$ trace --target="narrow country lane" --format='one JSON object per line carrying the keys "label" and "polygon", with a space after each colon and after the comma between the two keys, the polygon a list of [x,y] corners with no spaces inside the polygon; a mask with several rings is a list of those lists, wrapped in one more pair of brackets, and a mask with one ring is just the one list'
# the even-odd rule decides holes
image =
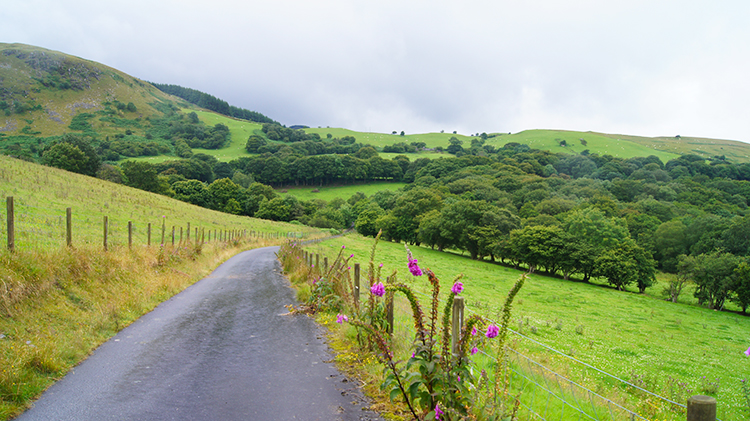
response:
{"label": "narrow country lane", "polygon": [[98,348],[95,353],[48,390],[19,420],[292,420],[366,420],[379,419],[375,413],[361,410],[368,405],[355,386],[326,361],[332,358],[324,341],[322,329],[304,315],[288,315],[285,305],[294,303],[294,296],[275,256],[278,247],[267,247],[238,254],[216,269],[212,274],[156,308]]}

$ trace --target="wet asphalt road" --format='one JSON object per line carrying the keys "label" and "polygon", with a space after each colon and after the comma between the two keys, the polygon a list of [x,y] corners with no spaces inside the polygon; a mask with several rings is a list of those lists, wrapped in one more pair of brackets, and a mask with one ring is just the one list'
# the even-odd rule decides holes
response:
{"label": "wet asphalt road", "polygon": [[141,318],[97,349],[95,353],[48,390],[19,420],[364,420],[379,419],[376,414],[361,410],[368,405],[353,383],[326,362],[332,358],[324,341],[322,329],[305,315],[289,315],[285,305],[296,303],[288,282],[280,273],[280,266],[275,257],[276,246],[244,252],[230,259],[211,274]]}

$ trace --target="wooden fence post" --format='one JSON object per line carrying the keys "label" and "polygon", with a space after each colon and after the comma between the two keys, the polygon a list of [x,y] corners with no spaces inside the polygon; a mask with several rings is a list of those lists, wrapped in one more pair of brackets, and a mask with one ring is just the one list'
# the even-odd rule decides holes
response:
{"label": "wooden fence post", "polygon": [[131,248],[132,248],[132,240],[133,228],[132,221],[128,221],[128,247]]}
{"label": "wooden fence post", "polygon": [[165,224],[166,222],[164,217],[162,220],[163,221],[162,225],[161,238],[161,245],[164,245],[165,241],[165,236],[166,226]]}
{"label": "wooden fence post", "polygon": [[708,396],[700,395],[696,395],[689,398],[687,402],[687,421],[716,421],[716,408],[717,402],[715,398]]}
{"label": "wooden fence post", "polygon": [[190,224],[188,221],[187,225],[186,234],[186,241],[189,242],[190,240]]}
{"label": "wooden fence post", "polygon": [[70,207],[66,208],[66,245],[69,247],[73,246],[72,245],[72,209],[73,208]]}
{"label": "wooden fence post", "polygon": [[315,256],[315,266],[319,268],[320,267],[319,264],[320,258],[319,254],[316,253]]}
{"label": "wooden fence post", "polygon": [[151,223],[148,223],[147,230],[147,245],[150,246],[151,244]]}
{"label": "wooden fence post", "polygon": [[453,355],[459,355],[459,341],[464,322],[464,297],[454,296],[453,300],[452,319],[452,334],[451,338],[452,350]]}
{"label": "wooden fence post", "polygon": [[183,238],[183,227],[181,225],[180,229],[179,242],[179,244],[182,244]]}
{"label": "wooden fence post", "polygon": [[354,269],[354,289],[353,294],[354,302],[354,306],[357,313],[359,312],[360,280],[360,264],[355,262]]}
{"label": "wooden fence post", "polygon": [[173,247],[175,243],[175,226],[172,226],[171,237],[171,243]]}
{"label": "wooden fence post", "polygon": [[108,216],[104,216],[103,219],[103,241],[104,251],[108,250]]}
{"label": "wooden fence post", "polygon": [[328,270],[328,258],[326,257],[324,257],[324,269],[326,273]]}
{"label": "wooden fence post", "polygon": [[198,240],[198,236],[199,237],[198,233],[199,231],[197,227],[195,227],[195,237],[194,237],[197,244]]}
{"label": "wooden fence post", "polygon": [[6,197],[7,217],[7,247],[11,252],[15,250],[15,236],[14,213],[14,197]]}
{"label": "wooden fence post", "polygon": [[387,329],[387,333],[392,335],[394,330],[393,328],[394,318],[394,294],[391,290],[391,292],[386,292],[386,315],[388,327]]}

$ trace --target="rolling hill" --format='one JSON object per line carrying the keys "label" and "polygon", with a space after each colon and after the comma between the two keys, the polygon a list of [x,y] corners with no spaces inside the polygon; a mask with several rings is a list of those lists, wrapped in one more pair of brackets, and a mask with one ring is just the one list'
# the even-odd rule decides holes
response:
{"label": "rolling hill", "polygon": [[[0,153],[34,159],[51,137],[69,133],[83,133],[101,141],[111,137],[125,142],[157,144],[159,151],[140,158],[155,162],[176,158],[174,141],[156,127],[167,114],[194,110],[201,121],[208,125],[223,124],[229,128],[232,140],[219,149],[205,149],[195,148],[195,152],[206,153],[226,162],[249,154],[243,149],[247,138],[253,134],[264,136],[259,123],[236,119],[204,110],[182,99],[166,94],[149,83],[102,64],[47,49],[21,44],[0,44]],[[485,144],[500,147],[511,142],[529,145],[533,148],[572,154],[587,152],[624,158],[655,155],[665,162],[682,154],[692,153],[707,158],[722,157],[731,162],[750,162],[750,144],[737,141],[676,136],[651,138],[627,135],[555,130],[526,130],[518,133],[491,133],[485,136]],[[379,148],[401,142],[424,142],[427,148],[447,148],[450,138],[454,136],[467,147],[479,137],[451,133],[395,134],[359,132],[341,128],[304,128],[307,133],[316,133],[325,138],[329,133],[334,137],[354,136],[358,142]],[[438,157],[446,154],[432,151],[423,151],[418,154],[406,154],[412,159],[419,157]],[[118,159],[139,156],[131,154]]]}

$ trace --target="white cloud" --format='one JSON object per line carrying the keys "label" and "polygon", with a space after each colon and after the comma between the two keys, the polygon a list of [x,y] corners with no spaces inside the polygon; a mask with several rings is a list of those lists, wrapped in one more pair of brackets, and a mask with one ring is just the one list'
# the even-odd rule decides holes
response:
{"label": "white cloud", "polygon": [[0,40],[33,44],[101,62],[146,80],[176,84],[205,91],[239,106],[258,111],[287,124],[344,126],[359,130],[418,132],[455,129],[465,133],[550,128],[605,131],[654,136],[676,134],[750,140],[748,115],[750,30],[744,22],[750,3],[694,1],[487,1],[405,1],[355,2],[342,0],[302,1],[132,1],[126,4],[88,0],[63,2],[32,0],[8,3],[0,16]]}

